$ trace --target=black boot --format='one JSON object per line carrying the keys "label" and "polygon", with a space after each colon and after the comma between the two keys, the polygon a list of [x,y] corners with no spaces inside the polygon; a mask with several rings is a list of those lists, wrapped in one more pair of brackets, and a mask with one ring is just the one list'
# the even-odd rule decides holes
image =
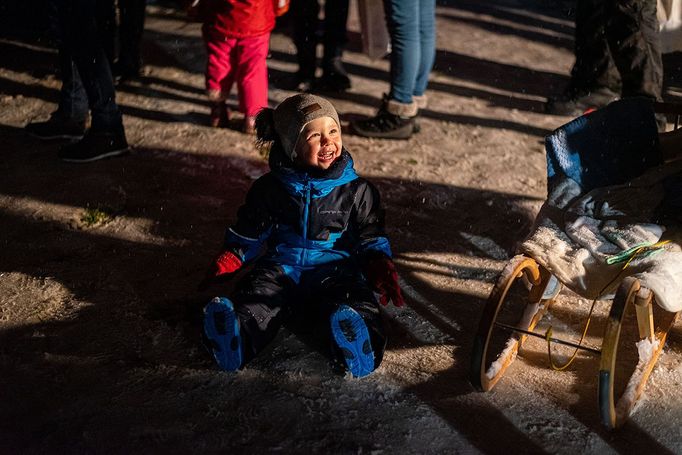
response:
{"label": "black boot", "polygon": [[416,125],[416,117],[418,108],[415,102],[409,104],[401,103],[384,97],[383,103],[376,116],[368,119],[358,120],[351,122],[351,129],[356,135],[373,138],[400,139],[408,139],[419,129]]}
{"label": "black boot", "polygon": [[43,140],[58,139],[79,139],[83,137],[85,129],[85,120],[78,121],[63,115],[57,111],[52,114],[48,120],[40,122],[34,122],[30,123],[25,126],[25,131],[30,134]]}
{"label": "black boot", "polygon": [[80,141],[62,148],[59,152],[59,158],[64,161],[82,163],[94,161],[106,158],[125,154],[129,152],[129,147],[123,130],[115,132],[102,132],[89,130]]}
{"label": "black boot", "polygon": [[610,89],[606,87],[599,87],[590,90],[584,89],[570,89],[558,97],[549,99],[545,106],[545,113],[556,115],[577,116],[581,115],[589,110],[601,108],[618,99],[618,95]]}
{"label": "black boot", "polygon": [[336,57],[323,64],[323,75],[316,83],[315,89],[320,91],[341,92],[350,89],[351,83],[349,76],[342,63],[341,57]]}

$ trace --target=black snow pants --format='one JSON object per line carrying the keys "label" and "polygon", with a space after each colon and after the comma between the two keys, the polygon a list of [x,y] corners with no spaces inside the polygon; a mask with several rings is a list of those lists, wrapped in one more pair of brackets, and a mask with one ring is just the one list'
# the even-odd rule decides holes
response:
{"label": "black snow pants", "polygon": [[571,87],[577,91],[587,91],[599,87],[607,87],[624,97],[635,96],[644,96],[654,99],[660,99],[663,79],[663,70],[656,12],[656,0],[578,0],[576,9],[575,50],[576,61],[571,73]]}
{"label": "black snow pants", "polygon": [[359,313],[367,326],[375,358],[375,369],[381,363],[386,344],[386,338],[379,307],[371,288],[353,261],[348,260],[327,264],[310,271],[303,272],[299,283],[295,283],[282,269],[279,265],[261,261],[240,280],[230,298],[234,305],[239,320],[245,364],[251,360],[273,340],[283,323],[292,321],[292,325],[306,325],[328,340],[331,354],[336,360],[344,360],[332,341],[330,323],[330,316],[340,305],[347,305]]}

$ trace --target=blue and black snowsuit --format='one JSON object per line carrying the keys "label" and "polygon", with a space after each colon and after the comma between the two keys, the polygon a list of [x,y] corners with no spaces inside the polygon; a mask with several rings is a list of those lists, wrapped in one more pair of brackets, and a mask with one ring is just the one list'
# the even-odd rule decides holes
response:
{"label": "blue and black snowsuit", "polygon": [[239,282],[231,298],[241,329],[244,362],[248,362],[270,342],[289,315],[302,313],[306,321],[316,321],[323,330],[328,324],[323,323],[341,305],[348,305],[360,314],[367,326],[377,367],[381,361],[386,342],[378,304],[371,288],[361,271],[362,264],[374,255],[392,255],[384,229],[384,219],[378,192],[373,185],[356,174],[350,154],[344,149],[338,160],[320,176],[297,169],[279,148],[274,148],[270,157],[270,172],[257,179],[248,192],[245,204],[239,208],[237,222],[226,231],[225,249],[234,253],[246,263],[255,261],[254,266]]}

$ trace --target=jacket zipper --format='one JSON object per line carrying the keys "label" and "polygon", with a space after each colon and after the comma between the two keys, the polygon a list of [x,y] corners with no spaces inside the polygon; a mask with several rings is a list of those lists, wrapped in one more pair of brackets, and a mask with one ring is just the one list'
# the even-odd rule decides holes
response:
{"label": "jacket zipper", "polygon": [[309,214],[311,199],[311,184],[306,181],[305,200],[304,212],[303,223],[303,248],[301,265],[304,266],[307,264],[307,254],[308,242],[307,238],[308,224]]}

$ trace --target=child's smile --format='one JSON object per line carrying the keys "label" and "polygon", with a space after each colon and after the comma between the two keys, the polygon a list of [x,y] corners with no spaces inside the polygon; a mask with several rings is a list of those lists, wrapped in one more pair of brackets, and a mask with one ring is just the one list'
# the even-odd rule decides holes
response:
{"label": "child's smile", "polygon": [[341,154],[342,148],[342,142],[340,128],[332,117],[321,117],[307,123],[299,135],[296,147],[296,159],[297,164],[307,167],[312,167],[322,169],[328,169]]}

